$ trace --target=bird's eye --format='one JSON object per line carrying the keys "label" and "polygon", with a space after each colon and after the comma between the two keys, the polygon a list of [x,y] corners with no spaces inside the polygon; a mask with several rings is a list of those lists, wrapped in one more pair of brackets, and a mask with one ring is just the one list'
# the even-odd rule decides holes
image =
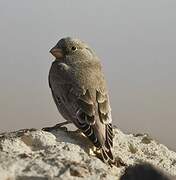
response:
{"label": "bird's eye", "polygon": [[72,51],[74,51],[78,49],[74,46],[72,46],[71,50],[72,48]]}

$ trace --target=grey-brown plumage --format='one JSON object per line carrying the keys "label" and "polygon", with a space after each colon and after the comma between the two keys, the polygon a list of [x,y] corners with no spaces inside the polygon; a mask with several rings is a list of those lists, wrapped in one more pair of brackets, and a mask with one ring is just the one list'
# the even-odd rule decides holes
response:
{"label": "grey-brown plumage", "polygon": [[52,93],[54,100],[59,111],[66,120],[74,123],[76,127],[80,129],[91,141],[96,147],[100,149],[103,159],[106,162],[113,163],[113,157],[111,149],[113,145],[113,133],[111,121],[111,112],[108,94],[105,81],[100,62],[94,52],[84,43],[77,39],[67,38],[62,38],[57,44],[50,52],[54,55],[56,59],[52,64],[49,74],[49,83]]}

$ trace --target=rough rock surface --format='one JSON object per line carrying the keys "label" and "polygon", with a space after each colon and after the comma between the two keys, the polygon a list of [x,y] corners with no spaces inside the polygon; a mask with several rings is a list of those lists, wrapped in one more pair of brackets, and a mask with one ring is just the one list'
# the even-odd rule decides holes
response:
{"label": "rough rock surface", "polygon": [[152,139],[145,134],[127,135],[116,129],[114,131],[114,153],[116,160],[115,166],[111,167],[105,164],[92,153],[88,152],[91,145],[89,141],[81,134],[76,132],[72,132],[60,129],[47,132],[41,130],[29,129],[13,132],[0,134],[0,180],[45,180],[49,179],[60,180],[64,179],[68,180],[77,179],[94,179],[98,180],[109,179],[107,180],[115,179],[119,179],[126,166],[146,161],[160,168],[171,175],[176,175],[176,153],[172,151],[168,150],[168,148]]}

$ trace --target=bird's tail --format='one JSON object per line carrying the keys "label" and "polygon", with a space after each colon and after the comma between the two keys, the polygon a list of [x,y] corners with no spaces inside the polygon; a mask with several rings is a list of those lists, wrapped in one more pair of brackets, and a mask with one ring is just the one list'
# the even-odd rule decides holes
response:
{"label": "bird's tail", "polygon": [[[112,125],[111,123],[107,124],[105,124],[105,137],[102,139],[97,132],[98,132],[98,126],[94,124],[92,125],[87,123],[87,122],[81,120],[86,118],[85,117],[85,115],[81,113],[82,114],[79,114],[77,123],[77,127],[82,131],[84,135],[88,137],[91,142],[100,150],[101,157],[100,158],[106,163],[112,164],[114,162],[113,153],[112,155],[113,139],[113,130]],[[98,152],[97,155],[99,154]]]}
{"label": "bird's tail", "polygon": [[100,150],[103,161],[106,163],[112,164],[114,162],[114,158],[112,153],[113,143],[113,131],[112,124],[110,123],[106,125],[106,138],[105,143],[101,148],[101,150]]}

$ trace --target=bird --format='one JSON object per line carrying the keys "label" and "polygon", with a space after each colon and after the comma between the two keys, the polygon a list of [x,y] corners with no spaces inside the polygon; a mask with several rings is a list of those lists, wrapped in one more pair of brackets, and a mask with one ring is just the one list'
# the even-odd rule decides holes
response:
{"label": "bird", "polygon": [[49,82],[49,86],[51,90],[52,96],[59,112],[63,116],[66,121],[56,125],[57,126],[61,126],[67,124],[72,123],[91,141],[95,148],[99,150],[101,156],[103,161],[110,164],[113,163],[114,159],[112,151],[113,145],[113,133],[111,111],[110,102],[107,87],[106,81],[102,70],[102,66],[100,60],[93,50],[84,42],[78,39],[69,37],[66,37],[59,40],[57,44],[49,52],[54,56],[55,60],[53,61],[50,69],[48,78]]}

